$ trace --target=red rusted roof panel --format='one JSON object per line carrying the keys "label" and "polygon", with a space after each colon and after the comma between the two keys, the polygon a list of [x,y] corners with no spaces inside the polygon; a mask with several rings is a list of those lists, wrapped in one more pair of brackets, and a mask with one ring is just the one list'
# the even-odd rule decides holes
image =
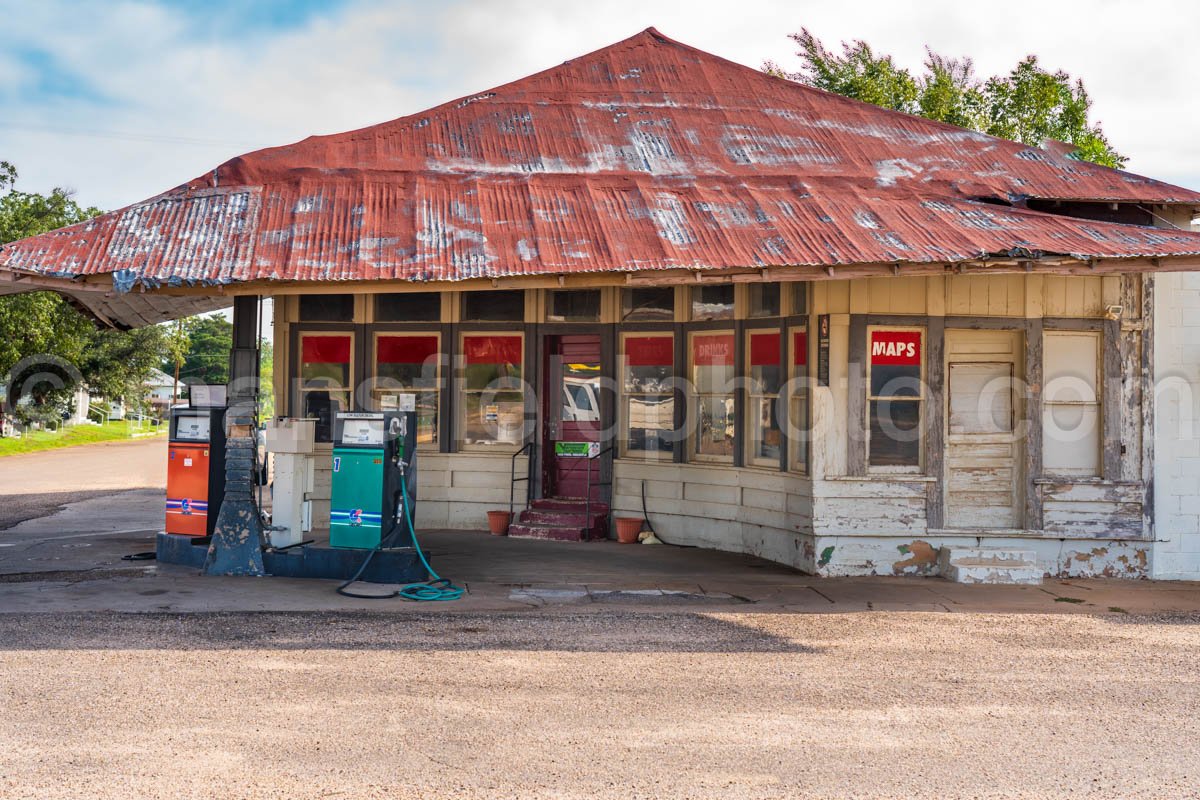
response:
{"label": "red rusted roof panel", "polygon": [[1012,252],[1110,258],[1199,254],[1200,234],[1086,221],[978,202],[979,198],[1017,202],[1032,198],[1200,205],[1200,193],[851,100],[769,76],[648,32],[505,86],[378,126],[246,154],[166,194],[88,222],[0,249],[0,266],[62,276],[112,272],[118,288],[263,280],[458,280],[480,277],[658,269],[959,261]]}

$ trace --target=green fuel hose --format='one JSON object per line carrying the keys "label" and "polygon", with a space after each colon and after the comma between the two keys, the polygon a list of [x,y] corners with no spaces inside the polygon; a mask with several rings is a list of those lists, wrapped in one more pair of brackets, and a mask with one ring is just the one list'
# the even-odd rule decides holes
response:
{"label": "green fuel hose", "polygon": [[383,542],[372,549],[356,573],[336,589],[337,593],[344,596],[361,599],[387,599],[399,597],[409,600],[427,602],[450,601],[461,599],[465,593],[465,589],[454,584],[448,579],[441,577],[430,565],[417,539],[407,491],[407,481],[401,479],[402,503],[404,518],[412,532],[414,548],[420,561],[431,577],[429,581],[405,585],[395,591],[381,595],[350,592],[347,587],[357,582],[373,558],[384,546]]}

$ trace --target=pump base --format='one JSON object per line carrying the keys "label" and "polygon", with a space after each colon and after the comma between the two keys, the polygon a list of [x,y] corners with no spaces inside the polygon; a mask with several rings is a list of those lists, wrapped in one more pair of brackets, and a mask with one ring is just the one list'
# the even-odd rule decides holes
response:
{"label": "pump base", "polygon": [[[370,551],[363,549],[334,548],[324,544],[311,544],[280,552],[268,550],[263,553],[264,570],[270,576],[346,580],[354,575]],[[413,548],[386,548],[377,553],[361,579],[368,582],[394,584],[425,582],[429,577]],[[208,541],[159,531],[156,543],[157,562],[190,567],[197,569],[203,568],[208,547]]]}

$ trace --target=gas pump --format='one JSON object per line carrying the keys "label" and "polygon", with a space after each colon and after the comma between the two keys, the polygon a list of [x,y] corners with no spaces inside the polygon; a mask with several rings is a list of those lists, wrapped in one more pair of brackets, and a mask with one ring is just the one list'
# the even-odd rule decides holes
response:
{"label": "gas pump", "polygon": [[414,547],[415,541],[412,525],[416,493],[416,412],[338,412],[335,419],[330,520],[330,545],[343,548]]}
{"label": "gas pump", "polygon": [[224,386],[190,387],[190,406],[172,409],[170,419],[165,531],[169,534],[203,537],[212,535],[224,493],[225,479],[225,432],[224,427],[225,399]]}

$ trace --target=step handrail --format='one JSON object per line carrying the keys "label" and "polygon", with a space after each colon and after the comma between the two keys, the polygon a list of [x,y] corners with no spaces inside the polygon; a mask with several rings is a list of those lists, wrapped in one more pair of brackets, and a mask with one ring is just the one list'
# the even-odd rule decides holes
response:
{"label": "step handrail", "polygon": [[[613,451],[614,445],[610,445],[598,451],[593,455],[589,455],[587,459],[585,503],[585,525],[591,525],[590,507],[592,502],[592,462]],[[596,483],[596,487],[611,486],[613,484],[611,478],[609,481]],[[602,462],[599,466],[602,468]]]}
{"label": "step handrail", "polygon": [[[510,522],[513,515],[515,504],[515,484],[518,482],[531,482],[534,441],[529,441],[518,450],[512,454],[510,469],[510,503],[509,508]],[[521,478],[516,477],[515,467],[517,458],[527,451],[529,452],[530,464],[525,476]],[[530,507],[531,493],[527,485],[526,496],[526,509]]]}

